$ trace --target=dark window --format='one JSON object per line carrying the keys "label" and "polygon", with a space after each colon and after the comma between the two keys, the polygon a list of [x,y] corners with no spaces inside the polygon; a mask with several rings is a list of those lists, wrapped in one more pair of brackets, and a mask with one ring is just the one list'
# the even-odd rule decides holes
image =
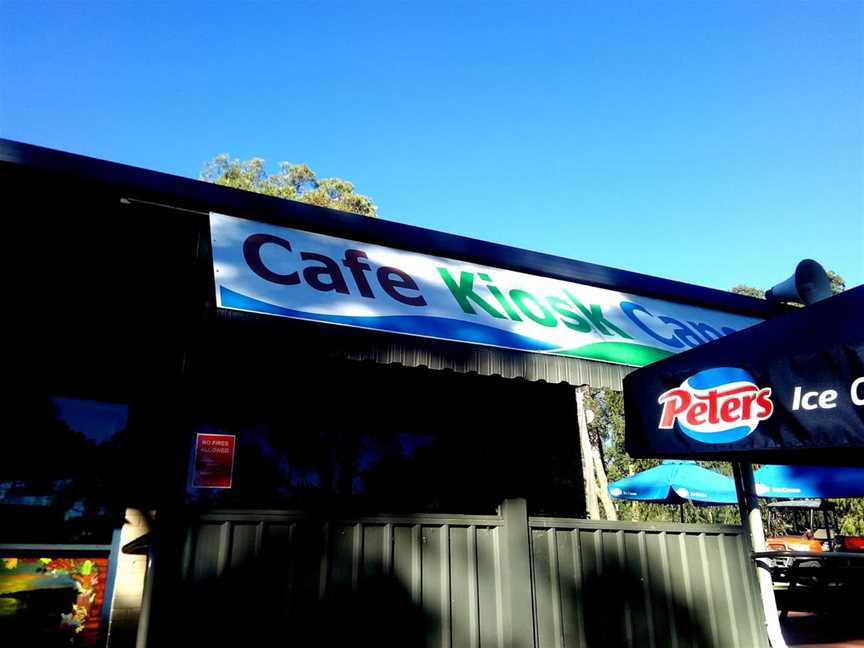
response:
{"label": "dark window", "polygon": [[0,540],[8,542],[45,542],[110,543],[112,530],[122,522],[123,496],[128,491],[123,484],[123,464],[130,460],[122,455],[128,435],[128,405],[122,404],[31,394],[14,402],[15,415],[10,420],[16,421],[4,434],[3,452],[0,458]]}
{"label": "dark window", "polygon": [[[392,512],[493,513],[504,497],[527,497],[532,514],[584,515],[574,396],[571,387],[423,369],[355,363],[327,363],[307,366],[299,365],[279,374],[279,380],[240,381],[216,380],[199,402],[190,439],[188,501],[208,506],[318,510],[342,509],[363,512]],[[195,438],[197,434],[224,434],[236,436],[231,489],[195,488]]]}

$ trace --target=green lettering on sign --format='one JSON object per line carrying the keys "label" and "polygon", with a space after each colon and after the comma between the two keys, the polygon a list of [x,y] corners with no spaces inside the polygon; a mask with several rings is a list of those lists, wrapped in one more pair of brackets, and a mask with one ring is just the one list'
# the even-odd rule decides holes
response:
{"label": "green lettering on sign", "polygon": [[471,304],[472,301],[492,316],[501,319],[506,319],[505,316],[483,300],[473,289],[474,275],[473,273],[462,271],[458,283],[452,276],[446,268],[437,267],[437,271],[463,311],[468,314],[477,314]]}
{"label": "green lettering on sign", "polygon": [[622,337],[628,339],[633,339],[631,336],[605,318],[599,305],[593,304],[589,304],[590,309],[585,306],[568,291],[564,290],[565,294],[600,333],[604,335],[613,335],[609,329],[610,329]]}
{"label": "green lettering on sign", "polygon": [[[510,297],[514,302],[526,316],[538,324],[548,327],[554,327],[558,325],[558,320],[545,305],[541,303],[538,299],[526,291],[515,289],[509,292]],[[533,312],[526,302],[532,304],[541,314]]]}

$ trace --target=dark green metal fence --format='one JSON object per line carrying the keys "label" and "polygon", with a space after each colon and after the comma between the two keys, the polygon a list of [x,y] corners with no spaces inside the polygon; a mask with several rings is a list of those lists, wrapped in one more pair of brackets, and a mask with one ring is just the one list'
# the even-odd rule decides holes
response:
{"label": "dark green metal fence", "polygon": [[189,529],[183,569],[193,611],[186,618],[190,627],[212,622],[212,612],[226,598],[240,601],[233,612],[220,619],[221,630],[206,638],[217,644],[267,637],[268,645],[331,645],[358,644],[481,648],[614,647],[767,647],[761,610],[740,527],[633,523],[528,517],[523,500],[507,501],[497,516],[376,516],[345,520],[320,520],[286,512],[218,511],[201,516]]}

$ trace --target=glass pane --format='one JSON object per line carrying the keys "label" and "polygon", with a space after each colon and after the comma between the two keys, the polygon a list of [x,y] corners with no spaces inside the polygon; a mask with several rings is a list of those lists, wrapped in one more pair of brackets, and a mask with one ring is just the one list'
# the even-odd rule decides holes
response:
{"label": "glass pane", "polygon": [[14,429],[7,429],[0,466],[0,515],[4,521],[0,528],[0,540],[8,542],[56,542],[107,543],[124,503],[119,500],[123,489],[118,488],[118,452],[128,426],[128,405],[120,403],[109,403],[33,394],[15,402]]}

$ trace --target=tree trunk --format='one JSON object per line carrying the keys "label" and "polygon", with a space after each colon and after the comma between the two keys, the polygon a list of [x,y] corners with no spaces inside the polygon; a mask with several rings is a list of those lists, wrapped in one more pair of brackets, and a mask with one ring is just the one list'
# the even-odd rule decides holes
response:
{"label": "tree trunk", "polygon": [[584,396],[582,388],[576,388],[577,420],[579,437],[580,453],[582,461],[583,475],[585,486],[585,494],[587,511],[589,519],[600,519],[596,481],[594,475],[592,446],[589,438],[584,407]]}
{"label": "tree trunk", "polygon": [[605,469],[599,452],[596,448],[592,448],[592,454],[594,462],[595,473],[599,487],[597,491],[598,496],[603,506],[607,520],[618,520],[617,512],[612,499],[608,491],[608,482]]}

